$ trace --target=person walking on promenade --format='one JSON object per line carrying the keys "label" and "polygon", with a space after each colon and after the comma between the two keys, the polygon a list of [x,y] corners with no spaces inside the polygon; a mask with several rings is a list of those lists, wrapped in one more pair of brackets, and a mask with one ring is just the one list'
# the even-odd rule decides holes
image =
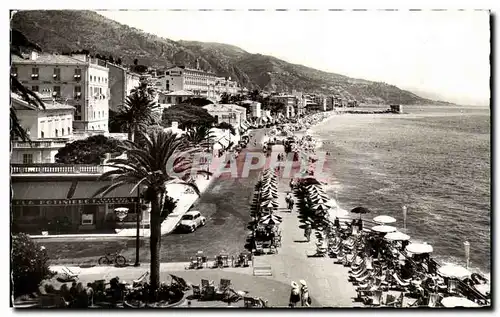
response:
{"label": "person walking on promenade", "polygon": [[306,226],[304,234],[307,240],[307,242],[310,242],[310,238],[312,230],[312,227],[310,223],[307,223]]}
{"label": "person walking on promenade", "polygon": [[301,300],[300,295],[300,289],[298,284],[294,281],[292,281],[291,284],[291,289],[289,303],[289,307],[292,308],[296,307]]}
{"label": "person walking on promenade", "polygon": [[287,208],[288,208],[290,212],[292,212],[293,206],[293,197],[291,193],[292,192],[288,192],[285,199],[287,204]]}
{"label": "person walking on promenade", "polygon": [[308,289],[307,284],[305,280],[300,280],[301,288],[300,290],[301,294],[301,305],[304,307],[310,307],[311,303],[311,298],[310,298]]}

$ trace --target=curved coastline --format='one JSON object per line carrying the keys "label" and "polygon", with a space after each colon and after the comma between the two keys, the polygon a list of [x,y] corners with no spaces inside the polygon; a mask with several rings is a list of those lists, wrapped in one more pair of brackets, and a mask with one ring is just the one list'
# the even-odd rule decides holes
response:
{"label": "curved coastline", "polygon": [[[299,132],[310,135],[316,139],[324,143],[327,142],[331,142],[331,140],[325,140],[319,135],[318,130],[326,125],[330,125],[337,117],[337,113],[332,113],[322,120],[316,123],[309,126],[305,129]],[[447,252],[444,254],[436,252],[435,256],[437,256],[440,263],[445,264],[463,264],[463,257],[451,254]],[[490,271],[473,263],[469,269],[473,272],[477,272],[485,276],[490,280]],[[402,117],[412,119],[419,118],[421,114],[419,113],[407,113]],[[357,115],[352,115],[348,114],[346,115],[342,115],[342,117],[347,117],[358,118],[362,116]],[[419,237],[412,240],[425,240],[425,236],[423,237]],[[386,115],[375,115],[378,117],[386,117]],[[362,117],[375,116],[369,114]],[[454,114],[448,114],[448,116],[452,116]],[[393,115],[388,114],[387,117],[391,116]],[[334,186],[330,184],[329,186]]]}

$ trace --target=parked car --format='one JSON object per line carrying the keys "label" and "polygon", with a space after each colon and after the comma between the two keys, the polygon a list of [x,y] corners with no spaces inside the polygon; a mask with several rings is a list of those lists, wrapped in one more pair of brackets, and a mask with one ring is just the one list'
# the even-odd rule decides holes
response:
{"label": "parked car", "polygon": [[180,221],[179,226],[181,229],[187,230],[191,232],[194,232],[198,227],[203,226],[204,226],[206,222],[206,218],[205,217],[201,215],[199,211],[188,211],[188,212],[184,214]]}

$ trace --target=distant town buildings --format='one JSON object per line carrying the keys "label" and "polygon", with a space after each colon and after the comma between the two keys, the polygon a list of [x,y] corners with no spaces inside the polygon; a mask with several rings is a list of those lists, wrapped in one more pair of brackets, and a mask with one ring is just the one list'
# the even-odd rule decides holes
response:
{"label": "distant town buildings", "polygon": [[50,94],[55,100],[75,107],[75,112],[73,124],[73,129],[108,131],[108,112],[110,95],[109,86],[109,71],[105,62],[95,59],[83,54],[77,54],[69,56],[63,55],[46,54],[40,55],[32,53],[29,59],[23,59],[16,56],[12,56],[11,74],[16,77],[21,83],[33,91],[45,94]]}
{"label": "distant town buildings", "polygon": [[45,105],[45,109],[39,109],[29,104],[19,96],[11,94],[11,105],[15,110],[21,126],[28,133],[31,142],[18,140],[12,140],[12,152],[11,163],[25,164],[42,163],[55,163],[54,157],[60,147],[64,147],[68,141],[72,139],[73,133],[73,119],[75,108],[69,105],[56,102],[50,95],[39,95]]}
{"label": "distant town buildings", "polygon": [[236,130],[245,129],[247,125],[246,118],[246,108],[237,105],[231,104],[210,104],[203,107],[209,114],[213,116],[218,124],[225,122],[231,124]]}

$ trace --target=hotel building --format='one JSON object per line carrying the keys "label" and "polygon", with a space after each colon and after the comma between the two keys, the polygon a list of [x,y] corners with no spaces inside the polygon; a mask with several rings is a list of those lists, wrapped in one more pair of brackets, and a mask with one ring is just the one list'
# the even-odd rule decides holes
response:
{"label": "hotel building", "polygon": [[55,100],[75,107],[73,129],[108,132],[108,114],[110,94],[109,87],[109,70],[106,66],[106,62],[81,54],[70,55],[72,56],[47,54],[39,55],[33,52],[28,60],[12,55],[11,75],[15,76],[21,83],[33,91],[51,95]]}

